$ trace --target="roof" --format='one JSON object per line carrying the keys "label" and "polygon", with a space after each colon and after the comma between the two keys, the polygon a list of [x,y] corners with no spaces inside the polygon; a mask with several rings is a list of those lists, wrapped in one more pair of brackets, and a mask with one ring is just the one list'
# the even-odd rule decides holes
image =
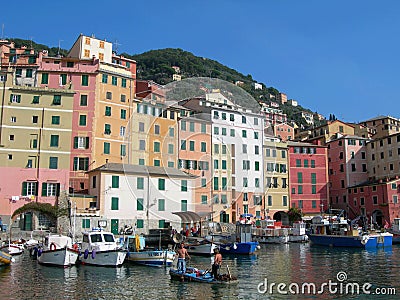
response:
{"label": "roof", "polygon": [[173,212],[171,213],[180,217],[182,221],[182,223],[189,223],[194,222],[194,223],[202,221],[201,220],[201,216],[198,214],[194,212],[190,211],[185,211],[187,212]]}
{"label": "roof", "polygon": [[197,177],[197,176],[187,173],[175,168],[150,166],[136,165],[117,163],[108,163],[92,170],[88,171],[88,173],[96,172],[119,173],[123,173],[129,175],[144,175],[164,177],[183,178],[193,179]]}

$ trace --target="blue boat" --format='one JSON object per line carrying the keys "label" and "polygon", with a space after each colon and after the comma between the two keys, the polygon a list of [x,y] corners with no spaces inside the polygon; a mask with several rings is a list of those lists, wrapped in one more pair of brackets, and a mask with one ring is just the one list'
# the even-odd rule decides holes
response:
{"label": "blue boat", "polygon": [[335,247],[355,247],[368,249],[386,247],[392,247],[393,234],[386,232],[365,232],[362,228],[357,226],[353,220],[350,224],[340,216],[327,219],[320,216],[312,218],[311,231],[308,235],[311,242],[316,245]]}
{"label": "blue boat", "polygon": [[196,268],[188,267],[185,273],[171,268],[169,272],[171,279],[176,280],[188,282],[196,282],[212,284],[228,284],[237,283],[238,281],[236,277],[230,275],[228,267],[228,274],[219,275],[217,279],[215,279],[209,270],[200,270]]}
{"label": "blue boat", "polygon": [[259,248],[259,243],[255,241],[252,241],[252,236],[251,232],[252,228],[252,224],[247,222],[237,222],[236,227],[236,234],[228,235],[213,235],[212,237],[214,241],[219,246],[221,254],[230,254],[234,255],[238,254],[243,255],[250,255],[255,253]]}

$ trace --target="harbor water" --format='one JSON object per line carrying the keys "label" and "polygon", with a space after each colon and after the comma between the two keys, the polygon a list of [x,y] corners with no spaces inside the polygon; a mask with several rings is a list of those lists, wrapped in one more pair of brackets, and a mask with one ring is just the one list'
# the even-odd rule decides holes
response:
{"label": "harbor water", "polygon": [[[400,292],[400,247],[395,244],[392,248],[375,250],[343,249],[315,246],[308,244],[284,244],[282,245],[263,245],[256,255],[250,256],[224,257],[222,272],[226,272],[226,265],[228,265],[232,274],[238,277],[238,284],[220,285],[171,281],[167,268],[156,268],[125,264],[119,268],[108,268],[80,265],[65,269],[40,265],[29,257],[27,253],[17,257],[13,266],[0,268],[0,299],[186,299],[337,299],[397,299]],[[188,265],[205,269],[210,268],[211,259],[207,257],[192,257]],[[313,284],[317,287],[315,293],[311,290],[302,290],[302,283]],[[347,283],[358,284],[360,291],[348,289],[343,288]],[[365,284],[367,288],[363,294],[362,288]],[[387,295],[376,295],[380,291]],[[296,292],[296,284],[301,289]],[[281,283],[281,290],[276,288]],[[329,282],[331,282],[331,290],[329,290]]]}

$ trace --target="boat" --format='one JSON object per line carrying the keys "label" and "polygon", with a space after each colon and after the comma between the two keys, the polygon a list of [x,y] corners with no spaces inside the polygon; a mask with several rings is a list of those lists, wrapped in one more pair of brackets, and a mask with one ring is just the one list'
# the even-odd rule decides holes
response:
{"label": "boat", "polygon": [[394,218],[392,226],[388,231],[389,232],[392,234],[393,234],[393,238],[392,243],[395,244],[400,244],[400,218]]}
{"label": "boat", "polygon": [[39,246],[47,235],[51,234],[49,230],[32,230],[30,239],[25,242],[24,246],[28,251],[28,252],[32,258],[36,259],[37,257],[37,251]]}
{"label": "boat", "polygon": [[355,221],[360,219],[358,217],[349,224],[344,218],[340,216],[324,218],[320,216],[317,216],[312,218],[311,231],[308,235],[312,244],[333,247],[355,247],[368,249],[386,247],[392,247],[392,242],[393,234],[386,232],[366,231],[357,225]]}
{"label": "boat", "polygon": [[308,242],[309,240],[308,236],[306,233],[306,223],[302,222],[294,222],[292,227],[290,228],[289,233],[289,242]]}
{"label": "boat", "polygon": [[193,255],[212,256],[214,253],[214,249],[219,248],[219,246],[215,243],[214,242],[202,237],[186,237],[183,241],[184,246],[187,250],[189,254],[189,255]]}
{"label": "boat", "polygon": [[71,238],[67,236],[51,234],[45,237],[43,244],[42,244],[33,250],[37,253],[37,260],[40,264],[47,265],[66,267],[68,267],[76,264],[78,257],[79,253],[77,244],[73,245]]}
{"label": "boat", "polygon": [[4,252],[13,256],[17,255],[21,255],[24,251],[24,247],[22,242],[18,241],[12,241],[14,242],[10,242],[0,248],[0,250]]}
{"label": "boat", "polygon": [[219,247],[222,254],[234,254],[249,255],[254,254],[259,247],[259,243],[256,241],[252,241],[252,237],[251,233],[252,225],[251,223],[243,222],[236,222],[236,234],[226,235],[223,234],[218,237],[217,235],[213,235],[212,238]]}
{"label": "boat", "polygon": [[288,243],[290,241],[289,234],[289,228],[282,228],[282,222],[268,219],[269,220],[260,220],[260,227],[253,227],[252,233],[254,241],[261,243],[282,244]]}
{"label": "boat", "polygon": [[5,266],[9,265],[16,260],[9,254],[2,251],[0,251],[0,266]]}
{"label": "boat", "polygon": [[127,250],[117,244],[113,233],[109,232],[102,231],[102,229],[94,229],[91,231],[83,233],[82,241],[80,250],[79,261],[82,264],[101,266],[112,266],[114,267],[121,266],[123,263],[127,254]]}
{"label": "boat", "polygon": [[185,273],[182,272],[176,269],[171,268],[169,272],[171,279],[176,280],[188,282],[196,282],[212,284],[229,284],[238,283],[237,278],[231,275],[228,268],[228,274],[219,275],[217,279],[215,279],[209,270],[202,270],[195,268],[191,267],[187,267]]}
{"label": "boat", "polygon": [[125,260],[131,262],[138,264],[150,266],[159,266],[157,267],[166,266],[171,266],[174,260],[176,255],[175,251],[165,249],[167,250],[150,248],[146,247],[145,240],[144,236],[135,235],[133,236],[125,236],[124,248],[128,251]]}

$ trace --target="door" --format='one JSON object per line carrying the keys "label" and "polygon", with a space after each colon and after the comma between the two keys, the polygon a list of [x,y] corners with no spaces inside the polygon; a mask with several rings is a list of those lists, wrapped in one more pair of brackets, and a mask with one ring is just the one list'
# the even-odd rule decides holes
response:
{"label": "door", "polygon": [[24,216],[24,230],[27,231],[32,231],[32,213],[26,213]]}
{"label": "door", "polygon": [[117,219],[111,219],[111,232],[114,234],[118,234],[119,232],[118,233],[119,225],[119,220]]}

